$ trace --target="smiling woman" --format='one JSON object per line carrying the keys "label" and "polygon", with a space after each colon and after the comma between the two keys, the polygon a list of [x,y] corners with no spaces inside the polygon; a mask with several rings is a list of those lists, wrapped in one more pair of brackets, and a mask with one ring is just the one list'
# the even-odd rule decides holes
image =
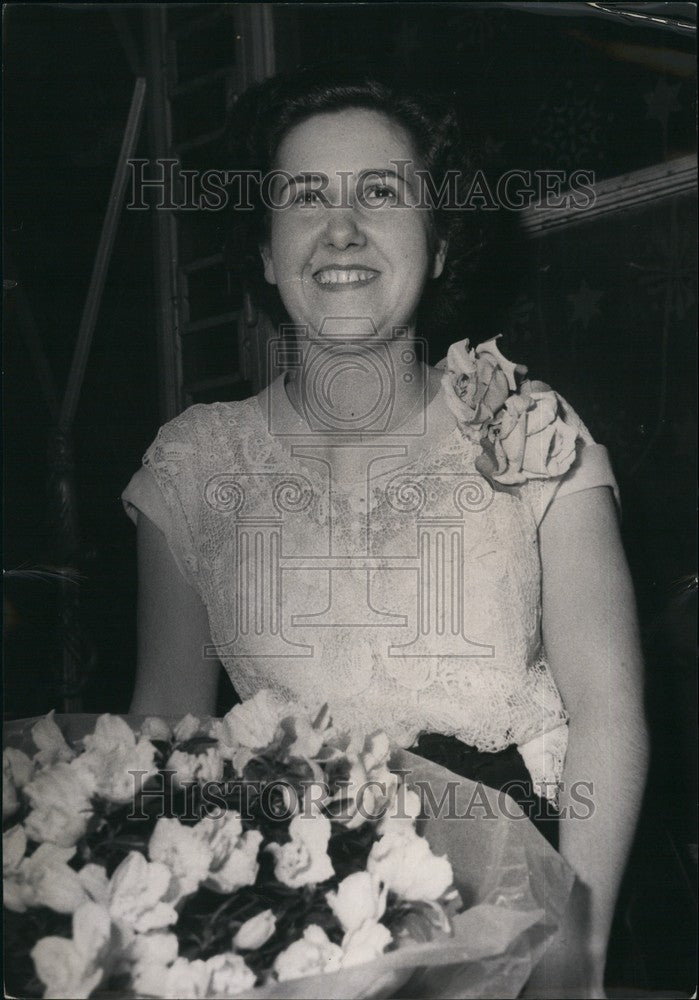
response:
{"label": "smiling woman", "polygon": [[[233,212],[231,222],[231,257],[237,261],[254,296],[277,322],[289,317],[282,299],[263,287],[258,248],[269,243],[271,224],[297,208],[334,209],[341,218],[352,207],[383,216],[390,208],[391,225],[419,226],[416,218],[406,219],[406,215],[419,216],[427,236],[427,251],[432,257],[448,240],[450,251],[439,282],[422,282],[420,328],[455,314],[463,307],[465,274],[475,266],[483,236],[483,220],[479,213],[453,211],[477,166],[476,151],[465,141],[455,111],[448,105],[381,79],[341,68],[329,73],[323,69],[276,77],[259,88],[253,88],[238,100],[230,126],[230,165],[248,170],[261,179],[253,212]],[[417,209],[411,213],[395,210],[408,206]],[[395,229],[397,240],[406,235]]]}
{"label": "smiling woman", "polygon": [[578,900],[541,976],[556,995],[600,996],[609,927],[642,792],[646,751],[634,602],[617,527],[614,478],[604,446],[598,445],[564,399],[502,356],[494,339],[475,347],[463,339],[433,368],[424,334],[432,317],[451,303],[467,323],[463,267],[478,243],[478,220],[448,200],[473,166],[466,158],[452,111],[369,78],[318,79],[305,76],[268,81],[240,99],[232,132],[245,140],[234,163],[260,179],[255,210],[238,214],[232,237],[248,279],[286,324],[269,348],[277,376],[260,395],[241,402],[194,406],[162,428],[123,497],[139,534],[139,660],[133,712],[171,714],[214,711],[218,656],[240,696],[251,697],[265,687],[316,709],[327,702],[337,728],[385,729],[395,743],[511,794],[562,851],[580,877]]}
{"label": "smiling woman", "polygon": [[[413,143],[404,130],[384,114],[363,108],[349,108],[332,113],[319,114],[296,125],[284,138],[277,155],[277,168],[295,179],[289,183],[294,198],[288,208],[273,210],[267,238],[261,246],[266,281],[276,286],[289,314],[311,343],[328,334],[328,321],[351,329],[352,337],[387,344],[391,366],[397,371],[399,353],[404,350],[405,339],[415,340],[417,310],[427,281],[439,277],[444,265],[446,241],[434,238],[430,213],[417,207]],[[335,371],[333,399],[336,408],[343,397],[350,416],[357,412],[357,397],[366,397],[358,412],[366,412],[367,398],[377,393],[373,382],[341,377]],[[415,354],[411,363],[402,365],[403,382],[395,399],[391,427],[403,422],[404,404],[415,405],[415,391],[421,383],[421,363]],[[403,176],[396,174],[394,164],[402,165]]]}
{"label": "smiling woman", "polygon": [[[385,115],[371,110],[349,108],[335,113],[317,115],[295,126],[284,138],[276,162],[297,179],[290,209],[273,212],[268,240],[262,247],[266,281],[278,286],[283,301],[296,322],[307,323],[309,335],[317,336],[329,310],[373,322],[367,331],[389,341],[398,328],[415,331],[417,309],[427,279],[440,277],[443,267],[447,242],[431,239],[431,216],[417,207],[415,174],[416,154],[408,135]],[[310,173],[308,159],[312,150],[322,154]],[[309,176],[322,177],[323,189],[302,179]],[[339,301],[328,302],[327,293],[343,296]],[[403,166],[402,176],[395,173],[395,163]]]}

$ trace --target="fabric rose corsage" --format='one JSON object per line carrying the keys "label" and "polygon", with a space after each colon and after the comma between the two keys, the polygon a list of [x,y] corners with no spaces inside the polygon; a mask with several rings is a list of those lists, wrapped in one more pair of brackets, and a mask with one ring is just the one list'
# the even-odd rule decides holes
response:
{"label": "fabric rose corsage", "polygon": [[446,359],[438,365],[444,369],[442,381],[448,403],[464,436],[481,446],[482,452],[476,460],[476,468],[489,481],[507,486],[519,485],[530,479],[545,479],[564,475],[575,461],[578,428],[566,423],[560,397],[544,383],[526,379],[527,367],[509,362],[500,352],[495,337],[471,349],[468,338],[450,346]]}

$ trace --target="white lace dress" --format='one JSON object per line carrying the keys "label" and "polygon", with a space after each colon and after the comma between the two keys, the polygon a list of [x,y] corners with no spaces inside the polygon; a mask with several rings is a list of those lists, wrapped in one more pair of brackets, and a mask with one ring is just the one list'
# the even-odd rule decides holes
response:
{"label": "white lace dress", "polygon": [[579,433],[577,460],[565,476],[495,489],[474,469],[479,448],[462,437],[440,391],[426,408],[397,433],[356,442],[362,475],[344,482],[333,476],[307,423],[291,407],[282,375],[264,393],[244,401],[193,406],[163,427],[123,495],[126,510],[135,522],[141,511],[164,532],[180,570],[200,595],[208,611],[213,647],[242,699],[266,687],[311,706],[329,702],[336,725],[365,732],[381,728],[405,748],[423,731],[452,735],[481,750],[494,752],[516,743],[540,793],[552,798],[561,776],[567,740],[567,716],[546,660],[541,637],[541,570],[537,528],[555,497],[603,484],[617,489],[606,453],[569,409]]}

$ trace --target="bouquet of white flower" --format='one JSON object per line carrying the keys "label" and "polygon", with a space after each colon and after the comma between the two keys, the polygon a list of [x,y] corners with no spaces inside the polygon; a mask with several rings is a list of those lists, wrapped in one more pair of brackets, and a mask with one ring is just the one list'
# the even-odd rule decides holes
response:
{"label": "bouquet of white flower", "polygon": [[[430,966],[434,994],[456,996],[454,975],[481,992],[457,995],[507,995],[501,989],[518,990],[551,934],[571,884],[563,863],[527,824],[511,824],[493,804],[490,826],[433,817],[419,835],[426,804],[416,790],[430,789],[429,802],[459,808],[451,786],[463,797],[471,786],[402,751],[390,763],[388,739],[380,732],[360,741],[334,731],[326,711],[313,718],[265,690],[220,720],[126,720],[103,714],[77,739],[73,718],[61,730],[52,715],[19,729],[3,754],[4,875],[6,986],[11,995],[80,998],[107,992],[150,997],[321,996],[386,996],[413,976],[413,989],[420,989],[418,969]],[[501,992],[483,993],[483,977]],[[479,804],[497,801],[495,793],[479,797]],[[419,777],[412,790],[401,777]],[[479,872],[478,885],[469,874],[473,864]],[[450,817],[463,820],[463,808]]]}

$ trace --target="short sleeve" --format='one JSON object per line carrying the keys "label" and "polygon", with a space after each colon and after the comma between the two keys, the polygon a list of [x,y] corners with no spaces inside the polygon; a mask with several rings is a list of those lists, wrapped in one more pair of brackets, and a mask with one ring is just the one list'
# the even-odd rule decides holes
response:
{"label": "short sleeve", "polygon": [[178,541],[178,535],[172,515],[154,477],[148,468],[143,467],[136,472],[123,492],[121,498],[126,513],[136,526],[139,514],[143,514],[163,533],[180,572],[190,585],[194,583],[181,545]]}
{"label": "short sleeve", "polygon": [[190,521],[187,516],[187,509],[193,498],[189,496],[196,472],[192,458],[196,453],[193,423],[190,410],[161,428],[155,440],[144,456],[142,466],[133,476],[121,497],[127,515],[136,525],[140,513],[149,518],[164,535],[177,565],[185,580],[192,586],[197,587],[197,560]]}
{"label": "short sleeve", "polygon": [[572,465],[564,475],[547,479],[533,479],[524,484],[523,491],[531,507],[537,526],[542,522],[544,515],[557,498],[595,487],[606,486],[611,487],[619,510],[621,506],[619,490],[606,447],[594,441],[589,431],[570,405],[557,394],[563,417],[566,423],[576,427],[578,434],[576,445],[576,457]]}

